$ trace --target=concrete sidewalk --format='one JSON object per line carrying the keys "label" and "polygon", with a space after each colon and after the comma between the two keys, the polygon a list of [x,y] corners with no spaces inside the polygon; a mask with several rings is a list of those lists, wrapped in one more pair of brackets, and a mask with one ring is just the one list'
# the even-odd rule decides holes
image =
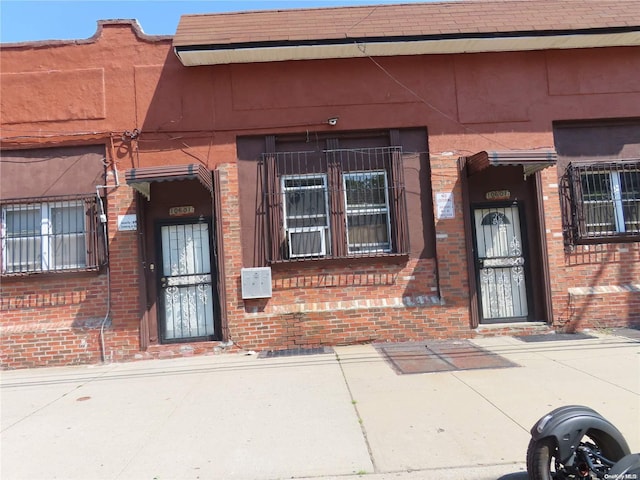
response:
{"label": "concrete sidewalk", "polygon": [[599,334],[595,339],[526,343],[511,337],[479,338],[472,342],[515,363],[516,367],[398,375],[372,345],[335,347],[335,354],[268,358],[237,354],[132,363],[1,372],[1,479],[265,479],[303,478],[326,479],[418,480],[446,478],[484,480],[526,480],[524,460],[532,424],[551,409],[566,404],[585,404],[600,412],[621,430],[633,451],[640,451],[640,342],[625,337]]}

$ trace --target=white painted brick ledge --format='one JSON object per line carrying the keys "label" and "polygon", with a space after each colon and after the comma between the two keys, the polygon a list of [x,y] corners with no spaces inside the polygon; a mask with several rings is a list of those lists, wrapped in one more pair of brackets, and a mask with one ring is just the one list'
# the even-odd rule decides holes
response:
{"label": "white painted brick ledge", "polygon": [[581,287],[568,288],[568,293],[575,296],[588,295],[602,294],[619,293],[632,292],[636,292],[640,293],[640,284],[630,284],[626,285],[611,285],[603,286]]}

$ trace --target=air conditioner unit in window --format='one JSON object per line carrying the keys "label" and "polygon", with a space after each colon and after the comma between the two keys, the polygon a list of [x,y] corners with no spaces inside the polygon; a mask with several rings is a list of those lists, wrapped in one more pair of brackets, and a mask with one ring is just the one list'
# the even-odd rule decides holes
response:
{"label": "air conditioner unit in window", "polygon": [[325,227],[306,227],[304,228],[292,228],[287,231],[289,254],[290,258],[326,256],[325,235]]}

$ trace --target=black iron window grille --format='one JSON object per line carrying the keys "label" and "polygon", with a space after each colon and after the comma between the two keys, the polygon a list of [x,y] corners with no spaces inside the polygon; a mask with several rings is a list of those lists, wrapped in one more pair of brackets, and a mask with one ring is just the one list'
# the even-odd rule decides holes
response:
{"label": "black iron window grille", "polygon": [[303,152],[282,152],[262,155],[264,204],[267,212],[268,260],[273,262],[319,258],[337,258],[399,254],[406,254],[408,250],[407,218],[401,147],[377,147],[358,149],[337,149]]}
{"label": "black iron window grille", "polygon": [[568,192],[569,209],[565,208],[565,232],[568,243],[587,243],[607,241],[640,241],[640,161],[590,164],[569,164],[565,182]]}
{"label": "black iron window grille", "polygon": [[386,171],[381,170],[352,172],[343,174],[346,218],[347,222],[347,245],[349,253],[372,252],[391,252],[390,220],[387,177]]}
{"label": "black iron window grille", "polygon": [[106,263],[105,241],[99,215],[99,198],[94,194],[39,198],[15,199],[1,202],[2,220],[0,235],[2,268],[2,275],[17,275],[44,272],[61,272],[95,270]]}

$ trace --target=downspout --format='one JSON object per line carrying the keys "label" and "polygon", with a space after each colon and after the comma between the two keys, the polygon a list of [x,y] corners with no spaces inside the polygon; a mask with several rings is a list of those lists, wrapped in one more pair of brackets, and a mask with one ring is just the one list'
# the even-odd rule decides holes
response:
{"label": "downspout", "polygon": [[[104,333],[105,326],[110,317],[111,309],[111,288],[110,265],[110,258],[108,242],[107,221],[107,216],[104,208],[104,204],[100,195],[99,189],[104,189],[106,194],[106,189],[110,187],[107,185],[100,185],[95,187],[100,211],[99,216],[99,220],[102,226],[103,239],[105,247],[107,284],[107,291],[106,312],[100,326],[100,334],[99,334],[101,349],[101,362],[106,363],[106,349]],[[112,164],[115,181],[115,188],[119,187],[119,181],[117,169],[115,162]]]}
{"label": "downspout", "polygon": [[478,288],[476,278],[476,270],[473,237],[473,228],[470,208],[471,204],[469,196],[468,170],[467,157],[458,157],[458,171],[460,176],[462,187],[463,221],[464,225],[466,253],[466,260],[469,290],[469,299],[470,325],[471,329],[477,329],[479,325],[480,315],[478,307]]}
{"label": "downspout", "polygon": [[104,328],[110,316],[111,298],[110,264],[108,243],[107,230],[107,217],[104,209],[104,205],[99,190],[100,188],[107,189],[106,185],[96,186],[96,192],[99,208],[99,221],[101,225],[104,244],[105,246],[107,285],[107,290],[106,313],[100,325],[100,333],[99,335],[101,347],[101,362],[104,363],[106,358],[106,353],[104,337]]}

